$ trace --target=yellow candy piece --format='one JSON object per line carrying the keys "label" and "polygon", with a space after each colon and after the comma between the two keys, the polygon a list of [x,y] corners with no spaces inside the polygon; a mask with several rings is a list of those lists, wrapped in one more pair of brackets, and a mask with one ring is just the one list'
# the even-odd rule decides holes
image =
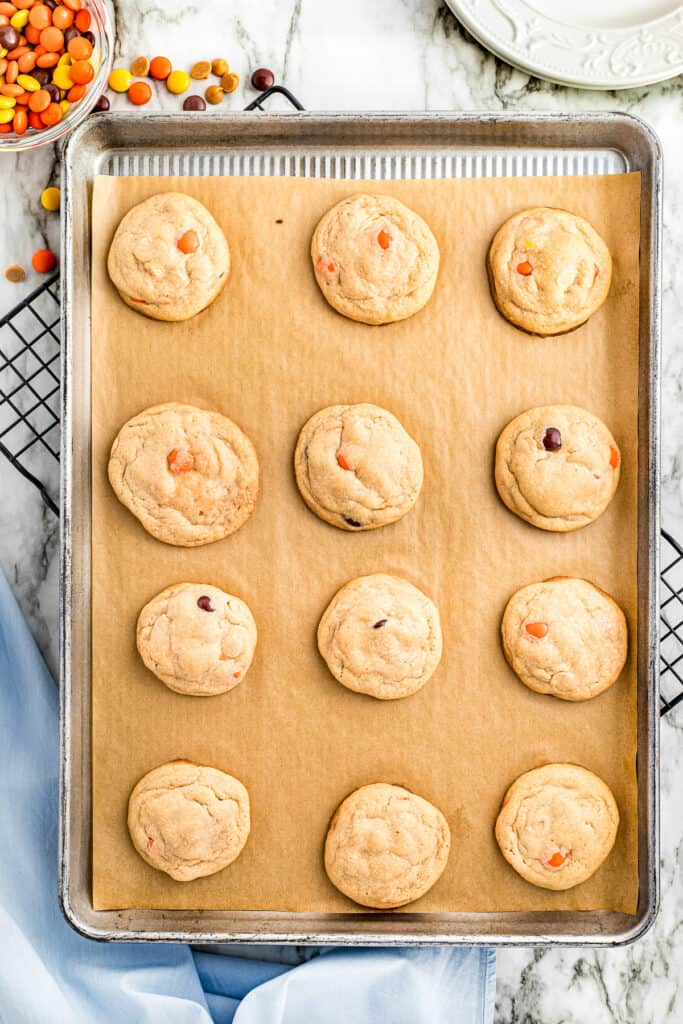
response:
{"label": "yellow candy piece", "polygon": [[37,92],[41,87],[40,83],[30,75],[26,74],[19,74],[17,78],[17,84],[29,93]]}
{"label": "yellow candy piece", "polygon": [[60,101],[60,107],[63,113],[66,114],[70,108],[71,105],[70,102],[65,99]]}
{"label": "yellow candy piece", "polygon": [[166,81],[167,88],[171,93],[180,94],[184,92],[189,88],[191,83],[190,76],[184,71],[176,70],[171,72]]}
{"label": "yellow candy piece", "polygon": [[14,117],[14,109],[0,109],[0,124],[4,124],[8,123],[12,121]]}
{"label": "yellow candy piece", "polygon": [[68,53],[64,53],[58,60],[58,66],[66,65],[70,65],[72,62],[70,55]]}
{"label": "yellow candy piece", "polygon": [[29,11],[25,9],[19,11],[10,18],[10,23],[12,27],[19,30],[23,29],[27,25],[29,18]]}
{"label": "yellow candy piece", "polygon": [[528,249],[533,249],[534,247],[534,242],[527,239],[524,243],[524,247]]}
{"label": "yellow candy piece", "polygon": [[116,68],[110,73],[109,80],[109,85],[112,90],[118,93],[123,93],[127,92],[132,82],[133,78],[129,71],[124,68]]}
{"label": "yellow candy piece", "polygon": [[8,52],[7,48],[0,48],[0,59],[6,57],[6,56]]}
{"label": "yellow candy piece", "polygon": [[16,104],[16,100],[14,97],[10,97],[0,96],[0,110],[5,110],[13,108]]}
{"label": "yellow candy piece", "polygon": [[68,90],[75,84],[71,78],[68,67],[62,65],[55,68],[53,72],[52,80],[55,85],[62,90]]}
{"label": "yellow candy piece", "polygon": [[41,194],[40,201],[42,206],[47,210],[53,212],[57,211],[60,206],[60,189],[56,187],[47,187]]}

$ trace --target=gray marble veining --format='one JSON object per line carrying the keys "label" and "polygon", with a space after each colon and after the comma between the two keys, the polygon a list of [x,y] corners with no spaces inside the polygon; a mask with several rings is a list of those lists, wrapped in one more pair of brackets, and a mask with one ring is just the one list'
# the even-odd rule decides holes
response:
{"label": "gray marble veining", "polygon": [[[225,56],[246,84],[250,68],[267,65],[312,110],[625,110],[647,119],[659,134],[665,151],[665,217],[663,296],[664,343],[662,476],[664,526],[683,540],[683,229],[680,224],[683,183],[678,171],[683,155],[683,82],[679,79],[653,87],[618,93],[579,92],[539,82],[491,57],[460,28],[448,8],[437,0],[299,0],[194,0],[116,0],[116,60],[127,63],[140,53],[165,53],[181,67],[206,57]],[[499,953],[496,1024],[679,1024],[683,1019],[683,889],[683,810],[679,782],[683,775],[683,709],[665,719],[662,731],[662,910],[654,929],[632,948],[614,950],[505,950]],[[0,563],[8,576],[51,667],[57,666],[57,584],[58,526],[32,487],[0,458]],[[44,245],[58,247],[58,218],[41,209],[38,196],[45,185],[58,182],[58,154],[49,148],[36,154],[0,157],[2,187],[0,237],[3,267],[15,261],[29,267],[32,251]],[[21,286],[0,279],[0,311],[4,312],[39,282],[32,271]],[[181,101],[157,87],[152,107],[178,110]],[[223,106],[238,109],[255,95],[245,84]],[[114,106],[126,106],[126,98],[116,98]]]}

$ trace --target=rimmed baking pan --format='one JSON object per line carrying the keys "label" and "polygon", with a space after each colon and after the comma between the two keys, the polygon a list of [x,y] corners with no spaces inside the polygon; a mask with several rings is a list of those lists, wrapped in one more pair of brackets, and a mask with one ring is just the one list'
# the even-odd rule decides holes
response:
{"label": "rimmed baking pan", "polygon": [[[656,137],[642,121],[620,114],[565,116],[437,113],[421,115],[230,115],[200,119],[177,115],[107,115],[92,119],[74,132],[65,152],[64,275],[63,279],[62,602],[61,615],[62,763],[60,895],[65,914],[76,928],[94,938],[128,940],[344,944],[620,944],[638,938],[654,920],[658,896],[658,819],[657,612],[659,508],[658,457],[659,395],[659,277],[661,217],[661,155]],[[639,903],[635,916],[606,911],[477,913],[325,914],[246,911],[93,910],[91,896],[90,595],[91,483],[90,452],[90,200],[94,175],[296,175],[352,179],[437,178],[619,173],[641,172],[638,493],[638,817]]]}

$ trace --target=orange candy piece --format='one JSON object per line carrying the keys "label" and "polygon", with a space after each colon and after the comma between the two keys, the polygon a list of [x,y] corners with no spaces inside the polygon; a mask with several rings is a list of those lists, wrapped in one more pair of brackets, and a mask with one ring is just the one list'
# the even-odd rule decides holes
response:
{"label": "orange candy piece", "polygon": [[52,23],[57,29],[64,30],[68,28],[73,24],[74,16],[72,11],[65,6],[58,6],[52,13]]}
{"label": "orange candy piece", "polygon": [[12,126],[16,134],[20,135],[24,134],[28,126],[28,117],[25,109],[22,107],[16,109],[12,123]]}
{"label": "orange candy piece", "polygon": [[612,469],[616,469],[619,465],[620,461],[620,456],[618,450],[614,446],[610,446],[610,457],[609,464]]}
{"label": "orange candy piece", "polygon": [[46,273],[51,271],[56,265],[56,257],[49,249],[40,249],[33,254],[32,261],[32,265],[35,270],[40,273]]}
{"label": "orange candy piece", "polygon": [[20,56],[18,60],[18,69],[20,73],[28,73],[32,72],[36,64],[36,58],[35,54],[29,51]]}
{"label": "orange candy piece", "polygon": [[45,50],[52,53],[58,53],[62,51],[64,46],[64,38],[63,33],[56,25],[52,25],[42,30],[40,34],[40,44],[45,47]]}
{"label": "orange candy piece", "polygon": [[150,61],[149,73],[152,78],[163,81],[167,79],[173,69],[170,61],[168,58],[161,56],[157,56]]}
{"label": "orange candy piece", "polygon": [[39,131],[44,130],[45,126],[39,114],[30,111],[29,116],[29,124],[34,130]]}
{"label": "orange candy piece", "polygon": [[518,265],[516,269],[518,273],[524,276],[530,276],[533,272],[533,268],[531,264],[527,261],[523,261]]}
{"label": "orange candy piece", "polygon": [[44,69],[53,67],[57,65],[59,58],[58,52],[42,52],[37,58],[37,66]]}
{"label": "orange candy piece", "polygon": [[82,9],[76,14],[75,21],[76,26],[80,32],[85,32],[89,30],[91,23],[91,15],[89,11]]}
{"label": "orange candy piece", "polygon": [[558,850],[546,861],[546,865],[553,868],[558,868],[563,866],[567,859],[568,854]]}
{"label": "orange candy piece", "polygon": [[36,29],[41,30],[49,26],[52,21],[52,17],[50,9],[45,4],[35,4],[29,13],[29,25]]}
{"label": "orange candy piece", "polygon": [[81,36],[76,36],[69,41],[67,49],[73,61],[88,61],[92,54],[92,46],[88,40]]}
{"label": "orange candy piece", "polygon": [[379,233],[377,237],[378,243],[383,250],[387,250],[390,246],[392,241],[392,236],[386,230],[382,229]]}
{"label": "orange candy piece", "polygon": [[57,124],[62,120],[63,112],[59,104],[52,102],[40,115],[42,121],[45,126],[53,126]]}
{"label": "orange candy piece", "polygon": [[176,475],[190,472],[194,467],[194,458],[191,452],[185,449],[174,449],[167,455],[167,462],[170,471]]}
{"label": "orange candy piece", "polygon": [[132,84],[127,93],[129,101],[136,105],[143,105],[149,102],[152,97],[152,91],[150,86],[147,82],[141,81],[137,81]]}
{"label": "orange candy piece", "polygon": [[86,85],[73,85],[67,94],[67,100],[71,103],[78,102],[86,93]]}
{"label": "orange candy piece", "polygon": [[31,111],[38,113],[42,113],[49,106],[52,101],[52,97],[45,89],[41,89],[36,92],[30,94],[28,105]]}
{"label": "orange candy piece", "polygon": [[548,632],[548,625],[544,622],[535,622],[531,623],[527,623],[525,627],[527,633],[532,636],[538,639],[544,638]]}
{"label": "orange candy piece", "polygon": [[342,453],[337,452],[336,457],[337,462],[340,467],[345,470],[351,471],[351,467],[346,459]]}
{"label": "orange candy piece", "polygon": [[87,60],[76,60],[68,69],[69,75],[74,83],[79,84],[87,84],[94,78],[94,70],[92,64]]}
{"label": "orange candy piece", "polygon": [[177,244],[178,249],[185,254],[195,253],[199,247],[199,239],[197,233],[193,230],[188,230],[178,239]]}

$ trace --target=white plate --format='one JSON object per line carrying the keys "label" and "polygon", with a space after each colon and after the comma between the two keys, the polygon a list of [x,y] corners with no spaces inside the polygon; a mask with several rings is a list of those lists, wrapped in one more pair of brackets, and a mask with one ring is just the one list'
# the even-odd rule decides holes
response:
{"label": "white plate", "polygon": [[683,73],[683,2],[679,0],[447,0],[454,14],[471,35],[499,57],[525,71],[557,83],[595,89],[618,89],[651,84]]}

